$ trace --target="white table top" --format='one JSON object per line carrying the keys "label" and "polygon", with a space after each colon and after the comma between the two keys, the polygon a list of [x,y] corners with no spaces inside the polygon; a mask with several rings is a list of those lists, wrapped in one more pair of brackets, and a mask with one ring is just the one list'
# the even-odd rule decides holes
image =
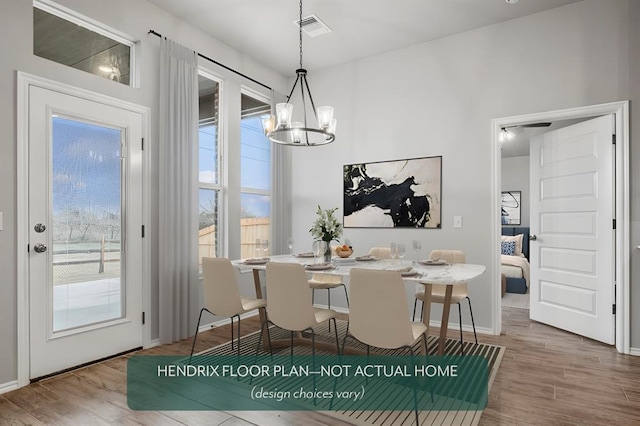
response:
{"label": "white table top", "polygon": [[[327,270],[306,270],[310,273],[319,273],[344,276],[348,276],[352,268],[384,270],[391,270],[411,267],[417,272],[415,275],[403,276],[404,280],[424,283],[453,285],[464,283],[484,273],[486,266],[476,264],[461,264],[431,265],[427,266],[419,264],[414,264],[409,260],[389,260],[359,261],[349,259],[333,258],[334,268]],[[269,261],[273,262],[292,263],[307,265],[315,263],[314,258],[304,258],[288,255],[269,256]],[[266,270],[266,264],[245,264],[244,259],[231,261],[237,267],[241,269]]]}

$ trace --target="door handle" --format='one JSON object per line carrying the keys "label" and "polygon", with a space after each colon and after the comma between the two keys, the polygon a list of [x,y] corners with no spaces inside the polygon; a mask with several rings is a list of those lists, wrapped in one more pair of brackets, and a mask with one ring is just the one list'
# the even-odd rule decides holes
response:
{"label": "door handle", "polygon": [[534,234],[535,235],[530,235],[529,238],[530,241],[534,241],[537,240],[537,236]]}
{"label": "door handle", "polygon": [[34,226],[34,228],[35,232],[40,233],[44,232],[46,230],[46,226],[41,223],[39,223]]}
{"label": "door handle", "polygon": [[46,252],[47,248],[47,246],[46,245],[42,243],[39,243],[34,245],[34,251],[37,253],[41,253]]}

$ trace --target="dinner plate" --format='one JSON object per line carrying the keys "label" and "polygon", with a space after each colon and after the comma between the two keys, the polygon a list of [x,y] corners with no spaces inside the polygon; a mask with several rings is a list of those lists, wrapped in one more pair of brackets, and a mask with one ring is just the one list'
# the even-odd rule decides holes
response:
{"label": "dinner plate", "polygon": [[306,269],[312,271],[317,271],[333,269],[335,267],[330,263],[322,263],[320,264],[312,264],[306,265]]}
{"label": "dinner plate", "polygon": [[357,261],[375,261],[376,259],[375,257],[367,255],[363,256],[359,256],[354,259]]}
{"label": "dinner plate", "polygon": [[418,274],[418,271],[410,267],[405,267],[407,268],[392,268],[386,269],[391,271],[400,272],[402,276],[412,276]]}
{"label": "dinner plate", "polygon": [[312,252],[308,252],[306,253],[300,253],[295,255],[295,257],[300,258],[310,258],[314,257],[314,254]]}
{"label": "dinner plate", "polygon": [[247,259],[242,263],[249,265],[261,265],[265,264],[270,260],[267,258],[250,258],[252,259]]}
{"label": "dinner plate", "polygon": [[437,259],[439,260],[423,260],[419,261],[419,264],[425,266],[440,266],[447,265],[447,262],[443,260]]}

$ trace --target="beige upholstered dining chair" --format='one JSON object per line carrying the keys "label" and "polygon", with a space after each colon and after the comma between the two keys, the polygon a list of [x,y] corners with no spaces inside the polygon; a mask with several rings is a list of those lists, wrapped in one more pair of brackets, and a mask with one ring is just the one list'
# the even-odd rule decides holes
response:
{"label": "beige upholstered dining chair", "polygon": [[[468,303],[473,327],[475,342],[477,344],[477,337],[471,302],[468,293],[467,283],[453,285],[452,291],[451,304],[457,304],[459,317],[460,329],[460,334],[461,352],[464,353],[464,348],[462,326],[461,306],[460,303],[462,300],[466,299]],[[430,260],[443,260],[451,264],[458,263],[466,263],[464,252],[459,250],[433,250],[430,254]],[[432,293],[431,302],[443,304],[444,302],[446,287],[445,285],[432,285]],[[413,315],[413,319],[415,319],[416,309],[418,300],[422,301],[421,314],[421,318],[423,314],[425,295],[424,291],[420,291],[415,296]]]}
{"label": "beige upholstered dining chair", "polygon": [[293,354],[293,332],[310,331],[312,338],[312,350],[315,355],[315,336],[314,327],[326,321],[333,321],[335,330],[337,352],[340,351],[336,321],[336,312],[330,309],[314,308],[311,302],[311,289],[308,284],[306,272],[301,264],[268,262],[266,266],[266,286],[269,303],[267,309],[267,320],[262,323],[259,345],[263,331],[271,323],[280,328],[291,331],[291,354]]}
{"label": "beige upholstered dining chair", "polygon": [[372,247],[369,252],[369,255],[374,257],[378,259],[390,259],[391,257],[391,249],[388,247]]}
{"label": "beige upholstered dining chair", "polygon": [[235,273],[234,269],[229,259],[225,258],[217,258],[203,257],[202,262],[204,293],[204,306],[200,311],[198,322],[196,328],[190,355],[190,360],[193,353],[203,312],[206,311],[213,315],[228,317],[231,319],[231,332],[232,350],[234,343],[233,318],[237,316],[238,340],[237,345],[238,354],[240,354],[240,315],[247,312],[258,309],[265,309],[266,305],[266,300],[262,299],[248,298],[240,295]]}
{"label": "beige upholstered dining chair", "polygon": [[309,286],[312,291],[312,303],[313,305],[315,294],[315,290],[327,290],[327,307],[331,310],[331,290],[342,286],[344,289],[347,307],[349,307],[349,299],[347,290],[341,276],[318,273],[314,273],[308,281]]}
{"label": "beige upholstered dining chair", "polygon": [[[405,286],[401,275],[398,271],[371,270],[355,268],[350,271],[350,282],[351,300],[348,329],[343,341],[343,353],[348,336],[354,338],[367,346],[367,355],[370,351],[370,346],[387,349],[393,349],[406,348],[413,358],[414,354],[413,346],[418,339],[422,339],[424,354],[427,355],[427,328],[424,324],[410,321],[408,316],[409,308],[406,297]],[[420,424],[416,405],[416,424]]]}

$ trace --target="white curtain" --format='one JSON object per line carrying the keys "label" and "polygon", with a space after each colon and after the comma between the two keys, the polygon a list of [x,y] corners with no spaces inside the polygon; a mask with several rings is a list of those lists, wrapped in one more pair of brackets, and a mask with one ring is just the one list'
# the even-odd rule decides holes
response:
{"label": "white curtain", "polygon": [[198,70],[196,53],[172,41],[163,38],[161,42],[160,71],[160,94],[159,117],[160,122],[159,173],[159,329],[160,343],[170,343],[189,337],[194,331],[197,306],[199,280],[198,259],[198,199],[197,182]]}
{"label": "white curtain", "polygon": [[[271,254],[288,254],[289,250],[287,244],[287,240],[292,234],[292,213],[291,156],[290,147],[275,143],[271,143],[271,233],[272,235]],[[271,94],[272,104],[272,109],[271,113],[275,116],[275,103],[286,102],[285,96],[272,90]]]}

